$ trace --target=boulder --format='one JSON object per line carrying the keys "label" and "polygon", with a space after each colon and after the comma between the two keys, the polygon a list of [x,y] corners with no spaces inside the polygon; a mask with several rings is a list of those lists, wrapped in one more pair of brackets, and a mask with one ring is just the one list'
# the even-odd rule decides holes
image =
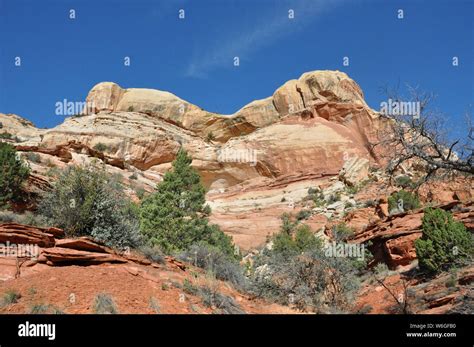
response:
{"label": "boulder", "polygon": [[377,207],[377,211],[379,214],[381,218],[385,218],[389,216],[389,208],[388,199],[385,197],[384,197],[379,200],[379,203]]}
{"label": "boulder", "polygon": [[[55,243],[55,239],[53,234],[49,233],[47,228],[41,228],[25,225],[14,223],[5,223],[0,225],[0,243],[4,243],[8,241],[13,244],[32,244],[37,245],[40,247],[54,247]],[[55,228],[52,232],[56,232]]]}
{"label": "boulder", "polygon": [[86,99],[87,104],[90,108],[83,110],[83,114],[96,113],[103,111],[114,111],[122,97],[125,92],[120,86],[115,83],[111,82],[101,82],[93,87],[89,93]]}
{"label": "boulder", "polygon": [[342,201],[337,201],[333,203],[328,205],[327,208],[327,210],[338,211],[343,211],[345,203]]}
{"label": "boulder", "polygon": [[387,240],[384,244],[385,251],[389,257],[390,266],[393,267],[400,266],[404,266],[409,264],[416,259],[416,251],[414,247],[414,241],[421,237],[422,233],[420,232],[414,232],[414,233],[401,236]]}
{"label": "boulder", "polygon": [[103,253],[114,253],[113,250],[105,246],[99,244],[92,239],[88,237],[79,237],[81,238],[56,240],[56,247],[68,248],[81,251],[85,251]]}
{"label": "boulder", "polygon": [[186,269],[186,264],[180,261],[179,261],[175,258],[170,256],[166,256],[165,259],[167,263],[183,271],[187,270]]}
{"label": "boulder", "polygon": [[83,251],[68,248],[56,247],[43,249],[41,255],[45,257],[38,258],[38,261],[46,258],[46,264],[51,265],[94,265],[104,263],[126,263],[127,260],[114,254]]}
{"label": "boulder", "polygon": [[330,197],[335,194],[343,192],[345,188],[345,184],[344,183],[340,181],[337,181],[323,191],[324,198],[327,200]]}
{"label": "boulder", "polygon": [[368,177],[369,169],[369,160],[365,158],[354,157],[347,160],[344,164],[339,174],[339,179],[346,183],[347,185],[351,186],[355,186],[362,181]]}

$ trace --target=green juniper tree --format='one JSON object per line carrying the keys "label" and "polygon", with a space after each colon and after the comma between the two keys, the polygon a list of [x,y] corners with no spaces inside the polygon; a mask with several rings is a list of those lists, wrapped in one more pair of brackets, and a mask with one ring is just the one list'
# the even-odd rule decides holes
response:
{"label": "green juniper tree", "polygon": [[474,249],[473,238],[462,222],[454,220],[452,214],[439,208],[438,209],[426,208],[422,221],[422,227],[423,233],[421,238],[415,241],[415,246],[420,268],[428,272],[435,273],[448,268],[464,263],[474,255]]}
{"label": "green juniper tree", "polygon": [[180,149],[172,165],[173,169],[165,174],[163,181],[157,187],[157,191],[145,198],[141,205],[140,218],[141,231],[151,246],[159,246],[167,253],[179,252],[188,249],[193,243],[204,242],[217,247],[225,254],[232,255],[234,250],[230,237],[226,235],[215,225],[210,225],[208,219],[211,210],[205,203],[205,191],[197,171],[191,167],[192,158],[184,150]]}
{"label": "green juniper tree", "polygon": [[17,156],[15,148],[8,144],[0,142],[0,207],[5,206],[10,201],[19,199],[21,195],[21,189],[22,183],[29,177],[29,168]]}

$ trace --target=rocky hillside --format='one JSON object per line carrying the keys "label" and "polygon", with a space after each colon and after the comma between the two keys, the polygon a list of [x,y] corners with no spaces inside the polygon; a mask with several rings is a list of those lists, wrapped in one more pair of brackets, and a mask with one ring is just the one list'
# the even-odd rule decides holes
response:
{"label": "rocky hillside", "polygon": [[[151,192],[169,168],[179,148],[183,146],[193,157],[193,166],[198,170],[208,191],[208,200],[213,210],[212,220],[233,236],[235,242],[246,250],[264,244],[266,236],[277,230],[281,212],[295,212],[304,207],[308,189],[316,187],[328,188],[327,196],[341,193],[363,181],[379,190],[355,201],[349,194],[342,194],[343,204],[334,207],[340,210],[348,199],[353,206],[362,205],[367,199],[379,199],[385,197],[390,189],[384,185],[384,178],[376,172],[383,160],[371,145],[376,142],[380,130],[387,121],[365,103],[360,87],[344,73],[336,71],[315,71],[303,74],[298,80],[290,80],[274,92],[273,96],[249,103],[233,115],[221,115],[208,112],[168,92],[144,89],[124,89],[111,82],[99,83],[87,95],[88,114],[67,118],[61,125],[51,129],[37,129],[30,122],[15,115],[0,114],[1,130],[15,136],[17,150],[24,153],[37,153],[30,162],[33,172],[30,179],[33,192],[41,191],[54,176],[54,168],[87,163],[96,160],[106,163],[109,172],[122,176],[132,195],[145,191]],[[444,197],[434,193],[436,202],[448,202],[447,194],[457,189],[463,200],[472,198],[473,190],[472,185],[450,186]],[[332,214],[317,214],[314,224],[320,229]]]}
{"label": "rocky hillside", "polygon": [[75,239],[65,239],[62,230],[54,228],[39,228],[11,223],[0,225],[1,252],[7,252],[5,242],[9,241],[18,245],[35,245],[39,254],[36,258],[28,257],[26,248],[20,257],[0,257],[0,293],[16,293],[15,305],[1,305],[0,313],[98,313],[93,309],[96,296],[105,293],[111,297],[118,313],[196,313],[296,313],[289,308],[255,299],[237,292],[225,283],[208,277],[203,270],[169,257],[151,261],[138,254],[121,254],[86,237]]}
{"label": "rocky hillside", "polygon": [[[368,266],[387,265],[386,282],[381,283],[365,278],[351,312],[380,313],[397,310],[397,303],[390,304],[390,288],[400,293],[403,282],[414,292],[411,312],[438,313],[456,311],[464,299],[472,301],[472,266],[465,267],[454,280],[446,272],[434,279],[425,280],[411,275],[417,264],[414,241],[421,236],[422,209],[391,211],[387,197],[398,188],[383,171],[385,147],[374,150],[372,144],[379,140],[380,132],[389,121],[366,105],[361,88],[344,73],[337,71],[315,71],[303,74],[299,79],[288,81],[267,98],[251,102],[232,115],[222,115],[206,111],[168,92],[146,89],[125,89],[112,82],[99,83],[88,93],[85,112],[65,119],[63,123],[51,129],[38,129],[30,122],[14,114],[0,114],[2,141],[11,142],[31,168],[26,188],[28,196],[26,205],[14,206],[18,211],[35,210],[37,197],[54,183],[60,169],[68,166],[99,162],[104,164],[108,172],[120,178],[127,188],[127,194],[136,200],[153,191],[169,169],[181,146],[193,157],[192,166],[197,169],[207,190],[206,199],[212,210],[210,220],[231,236],[249,263],[267,247],[269,236],[280,229],[282,213],[290,213],[309,226],[314,233],[327,243],[332,241],[334,227],[342,223],[353,231],[348,243],[367,244],[373,258]],[[160,313],[212,313],[217,309],[231,313],[292,313],[294,309],[246,296],[222,281],[205,284],[206,274],[190,264],[167,258],[157,263],[136,255],[118,253],[89,239],[65,239],[62,230],[7,223],[0,226],[0,242],[38,244],[41,254],[37,260],[20,263],[18,259],[2,259],[0,266],[0,293],[13,288],[23,296],[18,304],[2,309],[11,312],[26,312],[31,305],[42,301],[71,313],[92,313],[91,303],[98,292],[112,292],[123,312],[154,312],[150,299],[160,302]],[[474,231],[474,180],[468,176],[460,176],[447,181],[437,181],[424,185],[418,192],[422,204],[435,206],[448,211],[470,231]],[[188,285],[219,288],[226,307],[206,306],[201,291]],[[401,167],[398,177],[409,181],[417,176],[415,167]],[[78,294],[78,304],[70,305],[68,297],[71,293]],[[126,295],[117,287],[118,283],[134,296]],[[448,289],[444,284],[448,281],[453,282]]]}
{"label": "rocky hillside", "polygon": [[[68,118],[60,125],[51,129],[37,129],[29,122],[15,115],[0,114],[0,122],[4,125],[1,131],[16,135],[16,149],[24,153],[36,152],[40,159],[30,163],[38,185],[50,180],[51,168],[87,162],[97,159],[106,163],[110,172],[120,174],[131,187],[131,195],[138,190],[152,191],[163,175],[167,171],[179,148],[183,146],[193,156],[193,166],[198,169],[205,185],[209,190],[209,200],[216,213],[214,219],[244,247],[257,246],[274,226],[274,216],[289,207],[282,200],[297,202],[302,200],[307,189],[338,175],[345,163],[350,171],[346,175],[349,185],[367,175],[369,165],[377,166],[379,159],[370,146],[384,120],[365,103],[360,87],[344,73],[336,71],[316,71],[303,74],[299,79],[289,81],[275,91],[272,97],[252,102],[230,116],[211,113],[191,104],[168,92],[144,89],[124,89],[109,81],[96,85],[87,96],[88,114]],[[247,220],[255,225],[257,230],[247,230]],[[239,223],[232,223],[233,218],[245,218]]]}

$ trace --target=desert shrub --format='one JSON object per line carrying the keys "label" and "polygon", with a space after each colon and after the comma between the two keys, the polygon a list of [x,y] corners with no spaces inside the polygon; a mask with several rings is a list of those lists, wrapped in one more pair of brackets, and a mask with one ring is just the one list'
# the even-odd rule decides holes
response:
{"label": "desert shrub", "polygon": [[299,221],[308,219],[312,214],[313,213],[309,210],[300,210],[295,218]]}
{"label": "desert shrub", "polygon": [[352,185],[354,186],[346,186],[345,189],[346,193],[350,195],[354,195],[355,194],[359,191],[361,187],[357,185]]}
{"label": "desert shrub", "polygon": [[0,123],[0,129],[4,128],[3,127],[3,123],[1,121]]}
{"label": "desert shrub", "polygon": [[370,199],[365,201],[361,204],[365,207],[375,207],[379,204],[378,203],[376,200]]}
{"label": "desert shrub", "polygon": [[142,200],[144,197],[146,192],[144,188],[142,187],[138,187],[135,189],[135,193],[140,200]]}
{"label": "desert shrub", "polygon": [[20,298],[21,298],[21,294],[15,290],[8,290],[3,296],[2,301],[1,303],[2,307],[13,304],[17,303]]}
{"label": "desert shrub", "polygon": [[147,259],[153,262],[163,264],[165,263],[165,258],[163,253],[159,247],[154,247],[146,246],[146,245],[139,248],[139,252],[143,254]]}
{"label": "desert shrub", "polygon": [[118,312],[117,308],[113,299],[109,294],[104,293],[100,293],[95,297],[93,305],[93,309],[94,313],[99,314],[117,314]]}
{"label": "desert shrub", "polygon": [[45,165],[49,168],[56,168],[56,166],[50,158],[47,158],[45,161]]}
{"label": "desert shrub", "polygon": [[474,250],[473,243],[473,238],[471,234],[462,223],[454,220],[451,213],[440,209],[426,208],[422,221],[422,237],[415,241],[415,246],[420,268],[429,272],[435,273],[453,266],[464,263],[467,260],[472,259]]}
{"label": "desert shrub", "polygon": [[138,178],[138,177],[137,173],[134,172],[133,174],[129,176],[129,179],[132,180],[137,180]]}
{"label": "desert shrub", "polygon": [[46,176],[50,177],[54,177],[55,178],[60,175],[61,172],[59,168],[54,166],[51,167],[50,166],[46,173]]}
{"label": "desert shrub", "polygon": [[22,220],[21,224],[24,224],[39,227],[46,227],[48,226],[48,222],[46,218],[44,216],[40,215],[27,211],[22,216]]}
{"label": "desert shrub", "polygon": [[133,112],[134,111],[134,107],[133,106],[129,106],[127,110],[129,112]]}
{"label": "desert shrub", "polygon": [[[107,245],[121,249],[134,248],[140,245],[142,241],[141,235],[139,231],[138,208],[135,204],[127,199],[123,200],[122,192],[113,198],[105,199],[102,202],[98,201],[96,205],[98,208],[95,212],[94,225],[90,235],[95,239]],[[122,198],[122,202],[118,203],[119,198]]]}
{"label": "desert shrub", "polygon": [[235,251],[230,237],[223,233],[218,226],[209,224],[208,217],[211,211],[208,205],[205,205],[205,191],[197,171],[191,167],[192,158],[188,156],[184,150],[180,149],[173,163],[173,169],[165,174],[163,181],[157,187],[157,191],[147,196],[141,203],[140,216],[140,224],[141,230],[147,242],[151,245],[157,245],[166,253],[180,252],[188,249],[191,245],[203,241],[210,245],[220,248],[223,253],[232,256]]}
{"label": "desert shrub", "polygon": [[348,309],[354,292],[358,287],[357,277],[353,262],[349,259],[341,257],[326,257],[324,249],[320,247],[311,249],[301,254],[288,257],[277,254],[271,254],[265,261],[269,269],[268,274],[254,281],[253,291],[256,295],[265,297],[287,305],[293,305],[302,311],[325,312],[343,311]]}
{"label": "desert shrub", "polygon": [[353,294],[358,285],[357,276],[359,269],[354,259],[327,255],[322,242],[318,237],[314,235],[308,226],[294,222],[288,214],[283,214],[281,227],[280,231],[272,236],[271,240],[273,244],[271,248],[265,248],[254,260],[254,266],[251,278],[252,283],[248,290],[255,295],[260,296],[288,305],[292,305],[303,311],[333,312],[347,309]]}
{"label": "desert shrub", "polygon": [[22,297],[20,293],[15,290],[7,290],[4,294],[0,301],[0,308],[3,308],[9,305],[11,305],[17,303],[20,298]]}
{"label": "desert shrub", "polygon": [[64,314],[64,312],[53,305],[39,303],[34,305],[33,305],[30,310],[31,315],[32,314]]}
{"label": "desert shrub", "polygon": [[19,142],[22,140],[19,137],[15,136],[10,133],[6,132],[2,132],[4,133],[0,133],[0,139],[11,140],[15,142]]}
{"label": "desert shrub", "polygon": [[312,187],[308,189],[308,195],[307,197],[308,199],[313,201],[316,207],[321,207],[325,205],[326,203],[323,192],[318,188],[312,188]]}
{"label": "desert shrub", "polygon": [[30,312],[32,314],[45,314],[48,312],[49,308],[49,306],[44,304],[36,304],[32,306]]}
{"label": "desert shrub", "polygon": [[3,223],[11,223],[9,222],[19,223],[21,224],[20,220],[22,220],[22,216],[14,212],[8,211],[0,211],[0,222]]}
{"label": "desert shrub", "polygon": [[341,193],[339,192],[332,194],[327,198],[327,203],[330,204],[337,202],[341,200]]}
{"label": "desert shrub", "polygon": [[373,271],[376,275],[381,276],[382,276],[386,275],[389,271],[389,270],[388,266],[384,263],[378,263],[373,269]]}
{"label": "desert shrub", "polygon": [[216,138],[213,132],[211,130],[208,134],[207,132],[206,139],[206,141],[209,142],[215,141]]}
{"label": "desert shrub", "polygon": [[203,304],[208,307],[215,307],[218,312],[224,314],[243,314],[245,313],[239,305],[229,296],[223,294],[219,292],[213,288],[209,286],[204,286],[199,289],[198,293],[203,300]]}
{"label": "desert shrub", "polygon": [[197,295],[199,291],[199,288],[195,285],[188,279],[186,277],[183,282],[182,288],[185,293],[192,295]]}
{"label": "desert shrub", "polygon": [[8,211],[0,211],[0,222],[7,223],[11,222],[28,225],[40,227],[44,227],[48,224],[47,220],[43,216],[34,214],[34,213],[28,211],[23,214],[19,214],[14,212]]}
{"label": "desert shrub", "polygon": [[8,144],[0,142],[0,207],[5,206],[10,201],[16,201],[21,199],[22,187],[23,182],[29,177],[29,169],[22,160],[17,157],[17,153],[14,147]]}
{"label": "desert shrub", "polygon": [[288,213],[284,213],[281,217],[282,223],[280,231],[272,236],[271,240],[273,244],[272,248],[272,252],[288,257],[294,255],[299,254],[314,247],[318,247],[321,246],[321,240],[315,236],[307,225],[299,224],[298,221],[293,221]]}
{"label": "desert shrub", "polygon": [[414,183],[410,177],[408,176],[399,176],[395,178],[395,185],[404,189],[407,188],[412,188],[414,187]]}
{"label": "desert shrub", "polygon": [[332,235],[334,239],[338,242],[341,241],[345,241],[351,237],[354,233],[353,229],[349,227],[343,222],[342,222],[332,227]]}
{"label": "desert shrub", "polygon": [[304,252],[312,249],[321,247],[322,242],[311,230],[309,226],[303,224],[297,227],[294,238],[294,243],[298,252]]}
{"label": "desert shrub", "polygon": [[223,253],[218,247],[208,245],[208,244],[202,242],[193,245],[187,250],[181,253],[179,257],[181,260],[189,262],[196,266],[206,270],[214,275],[217,279],[229,282],[237,289],[244,289],[247,284],[243,269],[235,258]]}
{"label": "desert shrub", "polygon": [[27,152],[25,155],[26,159],[29,161],[36,163],[41,163],[41,158],[39,154],[37,153],[31,152]]}
{"label": "desert shrub", "polygon": [[141,241],[138,220],[138,207],[126,198],[121,184],[108,176],[104,170],[93,166],[82,167],[74,166],[66,169],[62,172],[51,190],[44,195],[39,205],[39,210],[52,224],[64,229],[68,236],[89,236],[109,246],[118,248],[137,247]]}
{"label": "desert shrub", "polygon": [[451,288],[456,286],[457,282],[457,276],[456,269],[454,268],[450,270],[450,274],[448,279],[445,284],[447,286],[445,287]]}
{"label": "desert shrub", "polygon": [[96,151],[101,152],[105,152],[108,148],[108,146],[102,143],[98,143],[92,147]]}
{"label": "desert shrub", "polygon": [[158,314],[162,311],[161,310],[160,306],[157,300],[153,297],[152,298],[151,296],[149,305],[152,310],[157,314]]}
{"label": "desert shrub", "polygon": [[416,194],[406,191],[402,189],[402,190],[399,191],[392,194],[388,199],[389,206],[389,210],[392,210],[397,209],[397,205],[399,200],[401,199],[403,201],[403,205],[404,211],[407,211],[419,208],[420,206],[420,202],[418,197]]}
{"label": "desert shrub", "polygon": [[454,306],[445,313],[449,314],[457,314],[472,315],[474,311],[474,294],[472,290],[470,290],[465,294],[461,296],[458,304]]}

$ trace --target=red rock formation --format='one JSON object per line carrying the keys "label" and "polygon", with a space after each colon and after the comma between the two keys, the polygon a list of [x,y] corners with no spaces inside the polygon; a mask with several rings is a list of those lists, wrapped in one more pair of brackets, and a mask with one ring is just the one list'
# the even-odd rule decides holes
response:
{"label": "red rock formation", "polygon": [[92,265],[104,263],[126,263],[127,260],[114,254],[93,252],[72,249],[59,247],[55,247],[42,250],[40,259],[37,260],[40,262],[45,262],[49,265]]}
{"label": "red rock formation", "polygon": [[74,239],[64,239],[56,241],[56,247],[68,248],[81,251],[85,251],[103,253],[113,253],[113,250],[105,246],[99,244],[91,238],[87,237],[81,237]]}
{"label": "red rock formation", "polygon": [[[407,265],[416,258],[416,252],[414,246],[414,241],[422,236],[421,226],[421,222],[423,215],[423,209],[410,212],[391,216],[379,222],[374,223],[370,225],[364,230],[355,234],[351,242],[359,243],[372,242],[371,250],[375,257],[374,262],[386,262],[389,267],[394,268],[400,265]],[[463,205],[458,202],[451,202],[453,203],[436,206],[440,208],[451,211],[455,219],[464,223],[468,230],[474,230],[474,202]]]}
{"label": "red rock formation", "polygon": [[0,224],[0,242],[4,243],[8,241],[13,244],[32,244],[37,245],[40,247],[54,247],[55,241],[54,234],[48,232],[50,231],[56,233],[58,229],[45,228],[41,228],[13,223],[6,223],[4,224]]}

